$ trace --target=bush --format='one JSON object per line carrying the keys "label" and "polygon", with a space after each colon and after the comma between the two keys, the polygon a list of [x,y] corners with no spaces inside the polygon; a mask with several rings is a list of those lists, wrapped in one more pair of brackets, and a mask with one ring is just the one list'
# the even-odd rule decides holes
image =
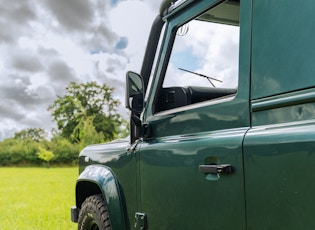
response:
{"label": "bush", "polygon": [[77,144],[72,144],[67,140],[63,138],[59,137],[54,137],[50,142],[46,140],[38,141],[28,138],[22,139],[10,138],[0,142],[0,166],[37,166],[43,163],[39,156],[40,150],[43,149],[53,154],[54,158],[50,159],[50,164],[63,165],[72,165],[78,162],[79,148]]}
{"label": "bush", "polygon": [[38,157],[45,162],[47,168],[51,167],[50,166],[50,162],[54,157],[54,156],[53,152],[47,150],[40,146],[39,147]]}
{"label": "bush", "polygon": [[39,143],[33,140],[28,138],[26,139],[19,139],[9,138],[11,139],[7,139],[2,142],[0,142],[0,165],[3,166],[19,165],[32,164],[36,164],[36,165],[40,164],[40,160],[38,159],[37,155],[39,144]]}
{"label": "bush", "polygon": [[79,150],[79,145],[77,144],[73,144],[68,140],[59,136],[56,136],[51,140],[50,145],[50,149],[53,153],[55,157],[51,162],[54,163],[61,164],[59,163],[66,164],[73,164],[78,162]]}

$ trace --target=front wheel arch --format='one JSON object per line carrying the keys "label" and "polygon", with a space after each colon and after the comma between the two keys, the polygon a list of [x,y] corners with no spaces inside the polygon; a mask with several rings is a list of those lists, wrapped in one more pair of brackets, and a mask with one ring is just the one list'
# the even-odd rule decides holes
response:
{"label": "front wheel arch", "polygon": [[93,195],[102,194],[102,192],[98,185],[92,182],[88,181],[81,181],[77,183],[76,188],[76,206],[81,209],[81,207],[83,203],[88,197]]}
{"label": "front wheel arch", "polygon": [[91,165],[86,167],[84,171],[80,175],[77,181],[76,188],[76,205],[80,210],[84,201],[87,197],[98,194],[102,194],[103,199],[107,205],[109,217],[110,215],[111,225],[113,229],[120,229],[122,230],[129,229],[127,221],[125,214],[125,208],[126,208],[123,204],[123,199],[121,195],[121,189],[119,185],[118,181],[116,177],[111,170],[111,169],[106,166],[100,165]]}

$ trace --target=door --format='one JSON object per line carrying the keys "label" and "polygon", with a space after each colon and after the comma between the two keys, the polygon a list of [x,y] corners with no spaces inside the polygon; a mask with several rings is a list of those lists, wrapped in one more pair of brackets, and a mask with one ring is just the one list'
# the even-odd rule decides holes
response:
{"label": "door", "polygon": [[314,169],[315,161],[315,125],[314,121],[315,115],[314,61],[315,35],[314,1],[310,0],[302,1],[283,1],[253,0],[252,69],[252,108],[253,112],[252,129],[247,133],[244,143],[244,148],[247,215],[248,229],[283,229],[287,230],[306,229],[315,229],[315,221],[314,217],[315,209],[315,173]]}
{"label": "door", "polygon": [[139,212],[147,214],[148,229],[245,229],[245,212],[242,143],[245,134],[249,126],[248,86],[249,82],[249,49],[250,45],[249,26],[250,10],[248,1],[211,1],[207,0],[176,8],[166,19],[166,27],[154,77],[151,81],[150,94],[147,99],[143,119],[148,125],[150,131],[139,147],[140,199]]}

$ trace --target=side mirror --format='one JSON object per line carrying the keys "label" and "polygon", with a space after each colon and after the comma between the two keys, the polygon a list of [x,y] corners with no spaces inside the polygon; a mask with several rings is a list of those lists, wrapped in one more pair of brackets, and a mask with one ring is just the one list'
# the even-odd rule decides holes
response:
{"label": "side mirror", "polygon": [[143,106],[144,97],[144,93],[143,89],[144,89],[143,83],[143,79],[142,78],[139,74],[129,71],[126,75],[126,108],[130,109],[133,112],[137,113],[141,113],[143,109],[144,105]]}

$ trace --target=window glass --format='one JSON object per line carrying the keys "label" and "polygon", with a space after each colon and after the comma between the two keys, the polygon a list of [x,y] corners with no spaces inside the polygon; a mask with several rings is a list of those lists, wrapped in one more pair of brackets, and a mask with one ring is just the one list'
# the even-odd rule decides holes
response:
{"label": "window glass", "polygon": [[180,107],[191,104],[233,95],[237,92],[238,76],[239,38],[239,1],[225,1],[225,2],[205,12],[197,17],[193,20],[179,27],[177,31],[162,87],[159,93],[157,107],[157,112]]}

